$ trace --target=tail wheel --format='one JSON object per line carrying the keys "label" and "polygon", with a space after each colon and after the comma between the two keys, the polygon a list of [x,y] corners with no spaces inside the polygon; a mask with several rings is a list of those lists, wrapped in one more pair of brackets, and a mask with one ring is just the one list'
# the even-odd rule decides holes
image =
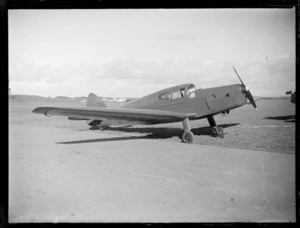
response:
{"label": "tail wheel", "polygon": [[194,136],[192,132],[190,131],[185,131],[182,136],[183,140],[185,143],[189,143],[190,144],[194,142]]}

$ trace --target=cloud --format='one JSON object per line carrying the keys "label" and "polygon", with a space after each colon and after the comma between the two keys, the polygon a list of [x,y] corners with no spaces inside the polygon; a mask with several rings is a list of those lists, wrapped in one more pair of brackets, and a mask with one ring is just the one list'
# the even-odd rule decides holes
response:
{"label": "cloud", "polygon": [[[142,96],[173,85],[190,82],[193,83],[200,83],[201,87],[206,87],[215,84],[213,78],[223,74],[216,74],[221,65],[216,63],[206,66],[198,61],[188,62],[183,62],[169,58],[161,58],[146,62],[135,59],[123,58],[119,59],[115,59],[97,64],[65,64],[55,65],[47,64],[43,65],[39,64],[26,64],[12,65],[10,68],[10,81],[29,86],[30,83],[35,86],[45,86],[46,83],[48,88],[55,88],[54,92],[58,92],[58,88],[64,88],[59,94],[62,95],[68,93],[83,92],[87,94],[89,89],[96,91],[101,91],[104,95],[115,94],[118,96],[122,95],[135,97]],[[77,87],[77,91],[73,89]]]}
{"label": "cloud", "polygon": [[54,64],[22,64],[20,63],[10,66],[10,82],[18,83],[18,88],[22,87],[21,85],[30,87],[34,86],[43,87],[51,96],[60,95],[74,96],[85,95],[92,91],[104,96],[122,96],[139,97],[167,87],[188,82],[193,83],[198,87],[205,88],[240,83],[231,66],[234,65],[245,84],[250,85],[252,92],[257,95],[272,94],[281,94],[286,90],[291,89],[292,82],[295,82],[295,61],[290,57],[282,56],[280,57],[269,57],[267,62],[257,61],[241,64],[230,61],[215,61],[209,60],[202,62],[196,60],[184,61],[180,61],[171,57],[162,57],[148,61],[124,57],[118,58],[112,58],[106,61],[99,61],[99,64],[81,64],[71,63],[52,65]]}

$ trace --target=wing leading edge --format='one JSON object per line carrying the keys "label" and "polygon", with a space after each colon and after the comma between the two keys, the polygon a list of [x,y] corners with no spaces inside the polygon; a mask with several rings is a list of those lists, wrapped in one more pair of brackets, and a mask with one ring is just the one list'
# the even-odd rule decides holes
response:
{"label": "wing leading edge", "polygon": [[155,124],[175,122],[181,121],[187,118],[195,117],[197,113],[184,113],[169,111],[160,110],[138,109],[119,108],[85,107],[39,107],[33,110],[34,113],[44,114],[47,116],[63,116],[72,117],[93,119],[108,120],[122,120],[138,122],[142,124]]}

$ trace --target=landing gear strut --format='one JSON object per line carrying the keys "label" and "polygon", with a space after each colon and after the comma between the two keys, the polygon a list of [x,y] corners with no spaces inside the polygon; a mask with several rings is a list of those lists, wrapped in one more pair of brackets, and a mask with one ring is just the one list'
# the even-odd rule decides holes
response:
{"label": "landing gear strut", "polygon": [[213,116],[211,116],[207,117],[207,118],[210,125],[211,128],[212,126],[213,134],[216,137],[224,138],[225,132],[224,134],[224,129],[222,127],[218,127],[216,124],[215,120]]}
{"label": "landing gear strut", "polygon": [[183,120],[183,124],[184,132],[182,136],[183,141],[186,143],[191,143],[189,144],[193,143],[194,139],[194,135],[191,131],[189,123],[189,119],[187,118]]}

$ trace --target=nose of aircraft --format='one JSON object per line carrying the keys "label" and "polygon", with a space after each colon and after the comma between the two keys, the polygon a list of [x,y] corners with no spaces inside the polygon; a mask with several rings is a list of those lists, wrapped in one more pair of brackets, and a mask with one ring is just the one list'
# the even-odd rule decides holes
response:
{"label": "nose of aircraft", "polygon": [[242,90],[244,94],[245,94],[247,98],[255,109],[257,109],[257,106],[253,97],[249,89],[247,89],[247,87],[243,85],[242,84],[243,89],[244,90]]}
{"label": "nose of aircraft", "polygon": [[249,101],[256,110],[257,108],[257,106],[253,97],[250,91],[243,82],[237,72],[235,68],[234,69],[234,65],[233,68],[239,79],[242,85],[242,90],[243,92],[246,96]]}

